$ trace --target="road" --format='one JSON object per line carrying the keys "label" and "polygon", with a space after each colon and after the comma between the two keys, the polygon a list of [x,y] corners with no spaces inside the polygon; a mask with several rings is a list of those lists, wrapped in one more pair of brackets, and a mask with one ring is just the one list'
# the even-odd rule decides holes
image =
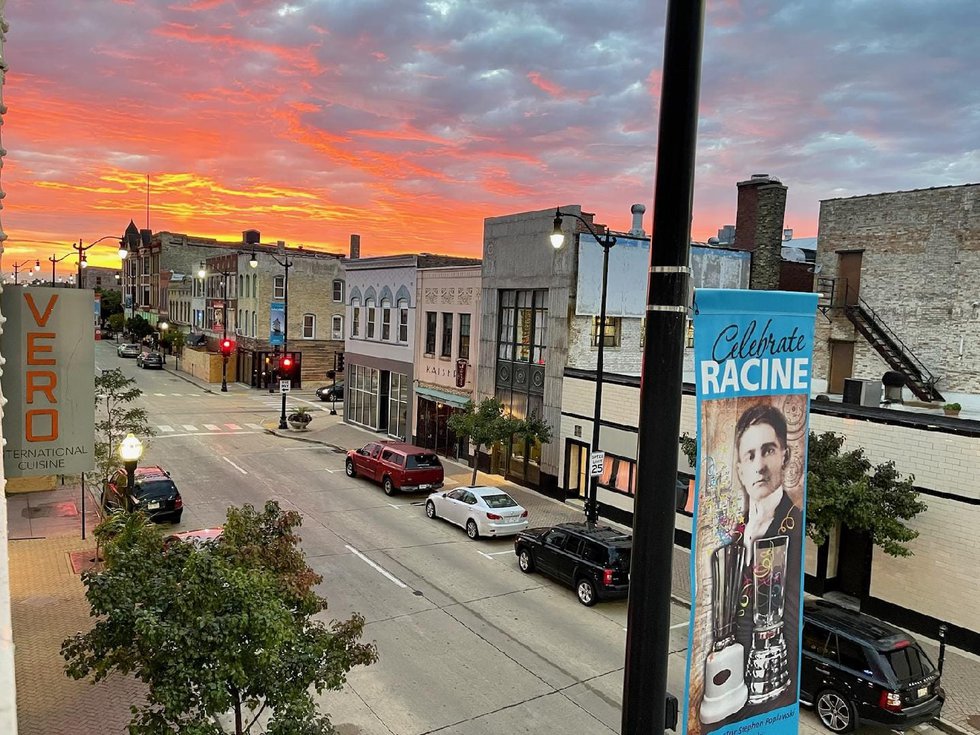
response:
{"label": "road", "polygon": [[[323,693],[322,706],[342,735],[485,735],[550,732],[604,735],[620,731],[627,602],[614,601],[587,608],[576,602],[573,592],[539,576],[520,573],[510,539],[469,540],[460,528],[426,518],[421,504],[426,494],[386,497],[378,486],[343,474],[344,454],[326,447],[293,441],[264,432],[260,423],[278,415],[278,396],[258,391],[210,392],[165,371],[143,371],[130,359],[116,358],[112,343],[97,345],[97,368],[119,367],[139,384],[156,436],[149,441],[141,464],[160,464],[170,471],[183,496],[185,509],[179,531],[222,524],[228,505],[263,505],[270,498],[303,514],[302,545],[312,568],[324,577],[320,592],[330,601],[326,619],[342,619],[357,611],[366,617],[365,639],[376,641],[381,659],[374,665],[353,671],[343,691]],[[683,692],[688,610],[672,603],[669,680],[672,692]],[[810,712],[804,711],[800,731],[824,732]],[[469,481],[466,469],[446,467],[455,477],[446,486]],[[290,402],[306,401],[320,408],[310,392],[290,396]],[[578,513],[568,508],[567,520],[578,520]]]}

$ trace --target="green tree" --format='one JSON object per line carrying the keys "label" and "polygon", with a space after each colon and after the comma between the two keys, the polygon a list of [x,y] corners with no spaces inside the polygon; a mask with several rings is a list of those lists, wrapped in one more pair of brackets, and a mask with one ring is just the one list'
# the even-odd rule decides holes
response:
{"label": "green tree", "polygon": [[328,716],[318,713],[312,693],[341,689],[351,668],[377,661],[376,645],[360,643],[365,620],[360,615],[327,624],[313,617],[328,607],[314,589],[323,579],[310,569],[298,545],[299,514],[270,501],[261,512],[250,506],[229,509],[224,533],[217,541],[200,544],[164,541],[159,531],[140,514],[115,514],[95,530],[105,547],[104,570],[85,572],[82,579],[95,623],[91,630],[65,639],[61,649],[69,678],[101,681],[112,673],[131,674],[147,685],[147,704],[132,707],[131,735],[216,735],[227,732],[222,721],[233,714],[235,735],[255,732],[261,717],[268,735],[321,735],[335,733]]}
{"label": "green tree", "polygon": [[[889,555],[901,557],[912,556],[907,544],[920,534],[905,523],[928,508],[926,504],[918,500],[918,492],[913,488],[914,476],[901,477],[892,461],[872,466],[862,447],[841,453],[845,438],[830,431],[819,435],[810,431],[808,448],[807,497],[806,519],[808,536],[817,544],[823,544],[838,524],[869,535],[873,542]],[[680,440],[682,449],[692,466],[696,466],[697,445],[694,439],[685,433]]]}
{"label": "green tree", "polygon": [[117,334],[123,331],[125,324],[125,318],[124,314],[120,312],[121,313],[115,313],[109,316],[107,321],[110,329]]}
{"label": "green tree", "polygon": [[473,470],[471,484],[476,485],[478,467],[478,459],[481,447],[490,446],[496,442],[508,439],[517,431],[517,421],[511,417],[505,416],[503,404],[497,398],[487,397],[478,405],[472,401],[468,401],[461,412],[454,412],[447,422],[448,427],[458,438],[466,438],[474,445]]}
{"label": "green tree", "polygon": [[148,415],[145,409],[132,405],[143,394],[133,379],[125,377],[119,367],[104,371],[95,377],[96,430],[95,457],[96,470],[94,474],[100,488],[104,488],[105,484],[118,467],[123,465],[118,453],[119,442],[129,433],[142,437],[151,437],[154,433],[148,423]]}
{"label": "green tree", "polygon": [[184,332],[176,328],[170,336],[170,344],[174,354],[179,357],[182,353],[183,348],[186,343],[186,336]]}
{"label": "green tree", "polygon": [[127,320],[127,331],[132,335],[135,340],[140,340],[147,336],[155,331],[152,325],[143,317],[137,314]]}
{"label": "green tree", "polygon": [[104,322],[112,315],[123,312],[122,301],[122,295],[120,291],[110,290],[102,290],[100,293],[100,317]]}

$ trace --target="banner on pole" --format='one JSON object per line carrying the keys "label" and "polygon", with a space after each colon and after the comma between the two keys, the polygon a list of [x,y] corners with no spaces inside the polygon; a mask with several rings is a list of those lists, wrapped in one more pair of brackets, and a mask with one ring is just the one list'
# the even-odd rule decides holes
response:
{"label": "banner on pole", "polygon": [[697,289],[695,293],[694,341],[698,415],[696,485],[691,561],[692,595],[684,721],[686,735],[796,734],[799,726],[798,704],[808,424],[816,294],[762,291]]}
{"label": "banner on pole", "polygon": [[271,346],[284,345],[285,339],[285,302],[272,302],[270,305],[270,335],[269,342]]}

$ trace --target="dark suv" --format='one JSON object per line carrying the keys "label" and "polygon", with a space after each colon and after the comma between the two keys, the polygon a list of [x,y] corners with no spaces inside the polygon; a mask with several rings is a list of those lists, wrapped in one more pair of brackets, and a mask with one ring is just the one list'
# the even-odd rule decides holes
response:
{"label": "dark suv", "polygon": [[110,479],[103,493],[102,503],[104,508],[121,508],[131,512],[138,510],[142,511],[154,521],[170,521],[178,524],[181,519],[183,506],[182,497],[167,471],[158,466],[140,466],[135,469],[134,488],[131,496],[128,491],[128,481],[126,469],[119,469]]}
{"label": "dark suv", "polygon": [[805,602],[802,651],[800,702],[814,707],[819,718],[828,729],[838,733],[853,731],[860,721],[878,723],[893,729],[905,729],[939,716],[945,699],[939,672],[913,638],[899,629],[870,616],[838,606],[823,600]]}
{"label": "dark suv", "polygon": [[583,523],[565,523],[550,527],[528,529],[519,533],[514,542],[520,568],[526,574],[536,570],[575,589],[579,601],[586,606],[594,605],[598,600],[627,596],[628,590],[632,539],[630,535],[608,527],[597,526],[591,529]]}

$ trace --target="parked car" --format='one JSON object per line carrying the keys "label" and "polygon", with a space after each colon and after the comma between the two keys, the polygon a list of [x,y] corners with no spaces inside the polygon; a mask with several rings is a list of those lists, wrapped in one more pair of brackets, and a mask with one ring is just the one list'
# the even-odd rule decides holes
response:
{"label": "parked car", "polygon": [[161,354],[157,352],[141,352],[136,359],[137,366],[146,369],[152,368],[163,369],[164,362]]}
{"label": "parked car", "polygon": [[516,502],[510,495],[496,487],[473,486],[460,487],[448,492],[437,492],[430,495],[426,501],[425,512],[430,519],[442,518],[465,529],[470,539],[476,539],[481,536],[503,536],[518,533],[528,526],[528,511]]}
{"label": "parked car", "polygon": [[183,503],[180,493],[168,472],[158,466],[140,466],[135,469],[134,488],[131,495],[128,491],[128,481],[126,469],[120,469],[111,477],[103,492],[102,503],[105,508],[121,508],[131,512],[138,510],[143,511],[154,521],[169,521],[179,523],[182,515]]}
{"label": "parked car", "polygon": [[349,451],[345,465],[346,473],[349,477],[362,476],[382,484],[385,494],[390,495],[397,491],[435,490],[442,487],[444,482],[444,469],[438,457],[432,451],[398,441],[378,441],[370,443],[359,449]]}
{"label": "parked car", "polygon": [[513,542],[520,569],[526,573],[538,571],[574,589],[582,605],[591,606],[601,599],[608,599],[628,596],[632,539],[630,535],[612,528],[601,526],[590,528],[584,523],[563,523],[555,526],[530,529],[520,532]]}
{"label": "parked car", "polygon": [[130,343],[122,343],[117,348],[117,357],[138,357],[142,351],[138,344]]}
{"label": "parked car", "polygon": [[317,397],[322,401],[343,400],[344,396],[344,388],[345,384],[342,380],[335,384],[321,387],[316,390]]}
{"label": "parked car", "polygon": [[913,637],[896,627],[865,614],[838,606],[823,600],[805,602],[802,647],[800,702],[815,708],[817,716],[826,727],[836,733],[850,732],[865,721],[903,730],[939,716],[945,700],[939,672]]}

